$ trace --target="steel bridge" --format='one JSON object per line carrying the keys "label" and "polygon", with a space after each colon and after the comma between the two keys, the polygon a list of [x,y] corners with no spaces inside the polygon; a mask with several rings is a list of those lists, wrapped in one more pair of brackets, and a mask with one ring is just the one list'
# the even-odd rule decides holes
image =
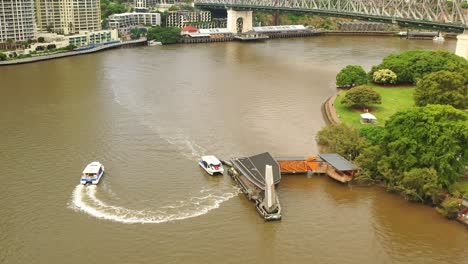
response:
{"label": "steel bridge", "polygon": [[397,24],[404,27],[411,27],[438,30],[448,32],[462,32],[468,28],[468,19],[461,6],[465,0],[195,0],[196,7],[203,9],[229,9],[241,11],[287,12],[291,13],[317,15],[352,18],[367,21]]}

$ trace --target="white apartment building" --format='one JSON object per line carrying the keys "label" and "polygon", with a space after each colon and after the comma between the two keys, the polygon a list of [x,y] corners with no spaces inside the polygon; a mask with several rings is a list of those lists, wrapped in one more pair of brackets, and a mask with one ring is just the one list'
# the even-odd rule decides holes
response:
{"label": "white apartment building", "polygon": [[202,22],[210,22],[211,20],[211,12],[209,11],[192,11],[181,10],[177,11],[172,11],[168,13],[167,22],[166,21],[166,26],[171,27],[175,27],[182,28],[191,23]]}
{"label": "white apartment building", "polygon": [[101,28],[100,18],[101,14],[100,7],[100,0],[36,0],[36,16],[37,18],[38,30],[42,32],[51,31],[61,34],[67,34],[65,35],[76,33],[83,30],[100,30]]}
{"label": "white apartment building", "polygon": [[101,13],[100,0],[73,0],[74,32],[84,31],[86,30],[90,31],[94,31],[101,30]]}
{"label": "white apartment building", "polygon": [[36,17],[38,29],[41,32],[47,32],[45,31],[54,32],[60,34],[67,34],[74,33],[73,6],[73,0],[36,0]]}
{"label": "white apartment building", "polygon": [[119,41],[118,33],[116,29],[111,30],[88,31],[80,31],[79,34],[66,37],[69,41],[69,45],[73,45],[79,47],[90,45],[98,45],[113,41]]}
{"label": "white apartment building", "polygon": [[36,32],[36,26],[34,14],[34,0],[0,0],[0,43],[5,42],[9,39],[12,39],[16,41],[25,41],[29,39],[34,39]]}
{"label": "white apartment building", "polygon": [[118,29],[120,33],[125,34],[129,34],[130,30],[138,26],[156,26],[161,24],[161,18],[160,13],[139,13],[133,12],[135,13],[128,13],[114,14],[109,17],[109,27],[113,29]]}

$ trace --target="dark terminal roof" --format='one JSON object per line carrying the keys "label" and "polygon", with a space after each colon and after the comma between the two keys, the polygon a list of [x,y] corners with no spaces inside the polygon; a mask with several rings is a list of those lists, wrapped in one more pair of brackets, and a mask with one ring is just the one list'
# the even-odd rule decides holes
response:
{"label": "dark terminal roof", "polygon": [[324,161],[328,163],[336,169],[340,171],[348,171],[357,170],[358,168],[356,167],[349,161],[340,155],[335,153],[331,153],[329,154],[319,154],[320,158],[324,160]]}
{"label": "dark terminal roof", "polygon": [[279,183],[281,179],[280,169],[278,164],[272,156],[267,152],[253,156],[244,158],[240,158],[231,160],[231,162],[236,169],[240,171],[241,174],[247,177],[250,181],[263,190],[265,189],[265,165],[271,165],[273,170],[273,179],[275,184]]}

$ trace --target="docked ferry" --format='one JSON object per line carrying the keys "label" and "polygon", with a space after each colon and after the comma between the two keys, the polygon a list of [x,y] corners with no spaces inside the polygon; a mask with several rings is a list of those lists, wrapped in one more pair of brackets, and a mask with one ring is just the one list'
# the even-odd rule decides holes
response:
{"label": "docked ferry", "polygon": [[200,162],[199,160],[199,164],[208,174],[212,175],[217,174],[223,174],[224,172],[224,170],[220,160],[218,160],[215,156],[211,155],[208,155],[210,156],[202,156]]}
{"label": "docked ferry", "polygon": [[80,182],[85,185],[89,183],[94,185],[98,184],[100,180],[104,173],[104,167],[100,162],[96,161],[94,161],[87,165],[83,172]]}

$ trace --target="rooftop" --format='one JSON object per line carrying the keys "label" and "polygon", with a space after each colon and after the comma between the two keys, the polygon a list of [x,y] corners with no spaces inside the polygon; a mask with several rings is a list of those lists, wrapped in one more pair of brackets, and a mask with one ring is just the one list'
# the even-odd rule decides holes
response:
{"label": "rooftop", "polygon": [[359,169],[353,165],[355,164],[353,164],[340,155],[335,153],[331,153],[329,154],[319,154],[320,158],[331,165],[332,166],[336,169],[340,171],[351,171]]}
{"label": "rooftop", "polygon": [[273,170],[273,178],[274,184],[280,183],[281,178],[280,169],[278,164],[275,160],[270,153],[266,152],[253,156],[244,158],[240,158],[231,160],[231,162],[236,169],[237,169],[245,176],[254,184],[258,187],[263,190],[265,189],[265,165],[271,165]]}

